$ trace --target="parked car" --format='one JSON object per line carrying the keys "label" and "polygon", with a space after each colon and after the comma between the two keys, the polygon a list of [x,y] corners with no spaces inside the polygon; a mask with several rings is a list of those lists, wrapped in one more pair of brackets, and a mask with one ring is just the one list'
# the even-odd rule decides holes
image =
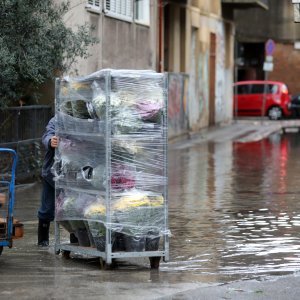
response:
{"label": "parked car", "polygon": [[299,118],[300,116],[300,94],[296,94],[291,97],[291,108],[290,108],[292,116],[293,117]]}
{"label": "parked car", "polygon": [[[283,117],[287,117],[291,115],[291,109],[290,111],[291,101],[291,95],[290,95],[287,87],[285,83],[274,81],[242,81],[234,84],[234,116],[268,116],[272,120],[277,120]],[[263,107],[264,102],[265,103],[264,110]]]}

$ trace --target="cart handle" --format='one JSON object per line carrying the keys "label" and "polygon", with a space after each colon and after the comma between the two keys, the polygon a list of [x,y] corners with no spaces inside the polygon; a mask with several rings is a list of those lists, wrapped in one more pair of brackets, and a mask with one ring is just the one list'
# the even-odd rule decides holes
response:
{"label": "cart handle", "polygon": [[11,181],[14,182],[15,178],[15,173],[18,157],[16,151],[12,149],[8,148],[0,148],[0,152],[4,152],[11,153],[13,157],[12,171],[11,176]]}

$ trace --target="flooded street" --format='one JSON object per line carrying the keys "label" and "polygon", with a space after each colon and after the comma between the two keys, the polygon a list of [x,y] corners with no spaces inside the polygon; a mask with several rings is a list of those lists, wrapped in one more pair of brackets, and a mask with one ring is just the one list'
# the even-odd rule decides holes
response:
{"label": "flooded street", "polygon": [[[300,268],[300,182],[299,173],[300,133],[274,134],[259,142],[244,143],[222,142],[203,142],[191,145],[183,143],[179,146],[170,145],[169,158],[169,222],[172,235],[170,242],[170,262],[161,262],[159,270],[150,270],[148,258],[120,260],[114,270],[100,270],[99,260],[95,258],[74,256],[69,261],[54,253],[54,232],[52,223],[50,247],[45,249],[36,246],[37,224],[36,212],[38,207],[42,184],[17,185],[15,215],[25,225],[25,237],[15,241],[12,249],[5,248],[0,258],[0,274],[3,279],[0,284],[0,299],[84,299],[178,299],[171,296],[189,291],[206,292],[208,296],[218,291],[222,292],[225,298],[233,291],[240,294],[241,288],[231,289],[223,285],[234,281],[251,283],[251,279],[270,282],[281,275],[297,275]],[[252,293],[255,297],[258,288],[252,287]],[[268,287],[272,291],[272,282]]]}
{"label": "flooded street", "polygon": [[241,143],[218,143],[202,144],[188,149],[174,150],[170,152],[169,163],[169,188],[170,210],[169,218],[171,231],[173,235],[171,239],[171,261],[163,270],[180,273],[184,276],[196,276],[199,280],[225,282],[232,280],[260,278],[271,275],[281,275],[299,271],[300,265],[300,180],[299,176],[300,164],[299,156],[300,150],[300,138],[299,133],[288,133],[284,134],[274,134],[261,142]]}

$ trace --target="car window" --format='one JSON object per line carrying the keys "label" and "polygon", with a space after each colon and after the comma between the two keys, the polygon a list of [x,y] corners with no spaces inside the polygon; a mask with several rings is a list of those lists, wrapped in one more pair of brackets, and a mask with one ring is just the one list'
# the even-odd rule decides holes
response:
{"label": "car window", "polygon": [[264,84],[253,84],[251,88],[251,94],[263,94],[264,92]]}
{"label": "car window", "polygon": [[[268,94],[277,94],[279,89],[279,86],[275,84],[266,84],[268,85],[260,84],[246,84],[244,85],[237,85],[237,94],[241,95],[244,94],[262,94],[266,92]],[[266,87],[266,91],[265,89]]]}
{"label": "car window", "polygon": [[269,84],[268,87],[268,93],[273,94],[277,94],[279,89],[278,85],[274,84]]}
{"label": "car window", "polygon": [[250,92],[250,85],[239,85],[235,86],[237,87],[237,94],[249,94]]}
{"label": "car window", "polygon": [[279,88],[278,85],[274,84],[266,84],[268,85],[262,84],[253,84],[251,88],[251,94],[261,94],[265,93],[270,94],[275,94],[277,93]]}

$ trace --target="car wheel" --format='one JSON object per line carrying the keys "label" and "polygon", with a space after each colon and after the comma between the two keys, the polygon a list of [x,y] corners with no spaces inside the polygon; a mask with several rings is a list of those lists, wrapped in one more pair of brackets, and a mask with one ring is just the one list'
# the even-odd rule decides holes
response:
{"label": "car wheel", "polygon": [[282,111],[280,107],[274,106],[276,107],[273,107],[269,109],[267,114],[270,120],[277,120],[281,119],[283,115]]}

